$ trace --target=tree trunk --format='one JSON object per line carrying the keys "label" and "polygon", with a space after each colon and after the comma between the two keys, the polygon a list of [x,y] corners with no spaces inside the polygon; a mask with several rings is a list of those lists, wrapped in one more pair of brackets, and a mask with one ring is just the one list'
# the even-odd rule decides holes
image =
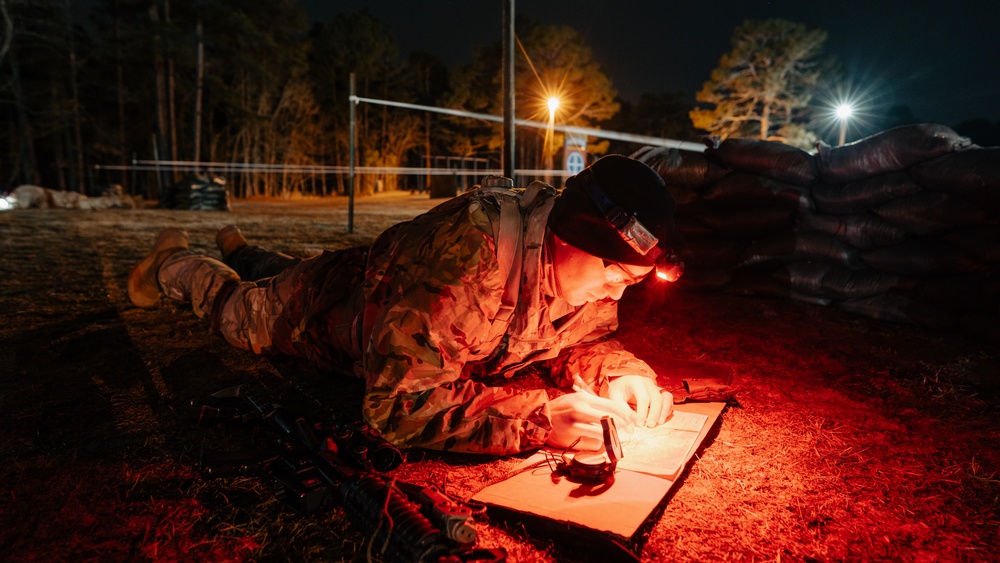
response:
{"label": "tree trunk", "polygon": [[431,162],[431,152],[430,129],[430,113],[425,111],[425,148],[424,152],[425,156],[423,164],[428,170],[425,177],[423,189],[422,188],[421,193],[425,190],[429,191],[431,183],[431,176],[430,172]]}
{"label": "tree trunk", "polygon": [[760,130],[759,139],[765,140],[769,137],[768,133],[770,125],[770,104],[765,104],[763,108],[762,113],[760,120]]}
{"label": "tree trunk", "polygon": [[9,62],[11,70],[11,90],[14,97],[14,103],[17,115],[19,144],[19,154],[15,161],[16,167],[11,176],[13,178],[20,178],[16,183],[27,183],[36,184],[40,183],[40,177],[37,167],[33,136],[33,129],[24,98],[20,77],[20,69],[14,53],[9,52]]}
{"label": "tree trunk", "polygon": [[[168,58],[166,62],[167,94],[169,118],[168,122],[170,141],[170,159],[176,161],[179,155],[177,143],[176,97],[175,93],[174,62],[173,58]],[[170,6],[170,0],[164,0],[164,20],[167,25],[171,25]],[[172,182],[178,182],[180,178],[176,169],[173,169],[172,178]]]}
{"label": "tree trunk", "polygon": [[54,156],[54,170],[56,174],[55,184],[46,186],[61,191],[68,190],[71,163],[73,159],[72,143],[69,137],[70,128],[66,121],[66,115],[56,110],[57,100],[60,100],[59,93],[58,80],[52,79],[49,84],[50,88],[49,98],[52,102],[54,113],[57,117],[58,125],[53,140],[55,145]]}
{"label": "tree trunk", "polygon": [[[170,140],[170,156],[171,160],[178,160],[177,131],[176,104],[176,95],[174,72],[174,60],[171,58],[167,60],[167,79],[168,113],[169,117],[168,121]],[[179,179],[175,170],[173,180],[176,181]]]}
{"label": "tree trunk", "polygon": [[200,161],[201,123],[204,77],[204,43],[203,24],[200,13],[196,24],[197,46],[197,70],[196,83],[194,121],[194,139],[193,160],[196,167]]}
{"label": "tree trunk", "polygon": [[114,0],[114,32],[117,86],[118,110],[118,127],[120,162],[122,167],[120,181],[125,193],[132,193],[131,187],[126,180],[126,172],[124,168],[127,164],[127,155],[125,125],[125,94],[124,73],[121,52],[121,25],[119,9],[120,1]]}
{"label": "tree trunk", "polygon": [[1,14],[4,22],[4,33],[2,43],[0,43],[0,63],[2,63],[10,48],[13,39],[14,27],[13,21],[10,17],[7,7],[6,0],[0,0],[0,16]]}
{"label": "tree trunk", "polygon": [[[381,134],[379,144],[379,152],[381,159],[380,166],[386,166],[388,161],[387,148],[387,139],[388,133],[387,128],[388,114],[388,106],[382,105],[382,121]],[[383,61],[384,65],[383,92],[383,99],[388,101],[389,63],[387,56]],[[380,172],[377,177],[382,180],[384,189],[388,189],[389,185],[387,176],[384,172]]]}
{"label": "tree trunk", "polygon": [[[157,123],[157,146],[162,147],[167,136],[167,101],[166,88],[165,65],[162,57],[159,51],[159,42],[156,40],[157,48],[154,54],[154,68],[156,76]],[[161,19],[155,2],[150,5],[149,12],[151,21],[156,25]]]}
{"label": "tree trunk", "polygon": [[75,180],[73,184],[77,192],[85,193],[84,158],[84,148],[82,138],[82,131],[77,73],[77,64],[72,15],[72,7],[70,0],[66,0],[67,19],[70,75],[70,89],[71,93],[73,129],[75,161]]}

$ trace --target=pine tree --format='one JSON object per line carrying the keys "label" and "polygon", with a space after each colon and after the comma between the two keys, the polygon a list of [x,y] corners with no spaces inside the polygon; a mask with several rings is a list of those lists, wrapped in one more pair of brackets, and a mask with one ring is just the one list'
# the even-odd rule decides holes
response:
{"label": "pine tree", "polygon": [[721,57],[718,66],[696,96],[698,103],[711,105],[692,110],[689,115],[695,127],[722,137],[754,137],[767,140],[778,140],[799,146],[811,146],[817,138],[807,129],[809,118],[809,105],[831,63],[821,55],[827,32],[817,29],[808,29],[805,25],[780,19],[771,19],[764,21],[746,21],[736,28],[732,37],[732,50]]}

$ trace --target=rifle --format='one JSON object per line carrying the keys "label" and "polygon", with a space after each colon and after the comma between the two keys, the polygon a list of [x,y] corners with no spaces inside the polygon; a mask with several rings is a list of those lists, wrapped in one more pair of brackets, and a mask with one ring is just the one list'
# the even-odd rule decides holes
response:
{"label": "rifle", "polygon": [[216,392],[206,400],[190,403],[197,413],[197,426],[204,427],[227,421],[249,422],[260,419],[274,443],[262,452],[202,457],[201,472],[207,478],[240,475],[256,475],[270,482],[280,500],[300,514],[312,514],[338,501],[348,517],[375,545],[384,546],[384,557],[389,561],[428,563],[452,563],[478,561],[501,562],[506,561],[506,549],[475,549],[476,531],[471,508],[434,487],[387,480],[383,474],[395,469],[402,461],[401,452],[365,424],[325,426],[313,423],[274,402],[260,388],[246,384]]}

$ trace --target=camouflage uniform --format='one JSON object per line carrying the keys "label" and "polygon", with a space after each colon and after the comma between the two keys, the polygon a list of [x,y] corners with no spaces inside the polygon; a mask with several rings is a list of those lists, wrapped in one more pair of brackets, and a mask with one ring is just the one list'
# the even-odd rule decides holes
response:
{"label": "camouflage uniform", "polygon": [[[606,337],[617,328],[617,303],[611,299],[575,307],[557,296],[548,246],[541,244],[554,195],[532,188],[520,199],[508,192],[480,190],[455,198],[412,220],[389,228],[371,247],[324,253],[261,282],[240,282],[234,271],[217,261],[183,251],[173,256],[159,269],[159,282],[169,297],[191,301],[196,314],[208,316],[216,330],[235,346],[261,353],[278,352],[306,357],[326,368],[350,358],[356,374],[367,382],[363,416],[390,440],[400,445],[500,455],[535,449],[544,443],[551,429],[546,389],[514,390],[511,385],[487,386],[485,380],[504,381],[526,366],[546,368],[557,387],[570,388],[575,373],[605,397],[608,375],[631,373],[656,378],[649,366]],[[521,239],[512,265],[497,242],[504,203],[516,210]],[[508,270],[519,280],[516,304],[509,319],[502,313]]]}

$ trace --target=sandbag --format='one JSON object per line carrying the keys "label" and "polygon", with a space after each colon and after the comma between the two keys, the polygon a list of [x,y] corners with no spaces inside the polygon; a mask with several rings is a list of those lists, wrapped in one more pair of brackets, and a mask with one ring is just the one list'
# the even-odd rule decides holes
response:
{"label": "sandbag", "polygon": [[973,145],[970,139],[960,136],[948,127],[934,124],[916,124],[902,126],[884,131],[840,147],[833,148],[821,142],[817,147],[816,163],[819,177],[823,182],[830,184],[840,184],[879,174],[905,170],[914,165]]}
{"label": "sandbag", "polygon": [[218,177],[209,178],[201,177],[191,177],[164,190],[162,194],[159,206],[163,208],[190,210],[217,211],[229,211],[228,194],[225,180]]}
{"label": "sandbag", "polygon": [[51,195],[51,190],[40,186],[25,184],[19,186],[13,190],[12,194],[16,201],[16,207],[22,209],[36,208],[45,209],[55,207]]}
{"label": "sandbag", "polygon": [[107,194],[97,197],[81,197],[78,203],[79,209],[86,210],[132,209],[136,208],[136,202],[129,196],[119,196]]}
{"label": "sandbag", "polygon": [[812,187],[810,195],[814,202],[817,210],[827,213],[844,214],[865,213],[873,207],[919,191],[921,187],[905,172],[894,172],[860,179],[855,181],[836,185],[818,184]]}
{"label": "sandbag", "polygon": [[729,268],[735,267],[739,262],[747,246],[746,240],[741,237],[705,236],[687,239],[683,247],[679,252],[679,256],[685,264],[686,271],[685,276],[693,269],[706,269]]}
{"label": "sandbag", "polygon": [[787,229],[793,225],[797,210],[793,208],[764,207],[760,208],[715,205],[701,200],[687,205],[678,206],[677,221],[683,232],[684,227],[694,230],[697,224],[717,234],[728,235],[741,235],[747,237],[759,236]]}
{"label": "sandbag", "polygon": [[894,292],[862,299],[838,301],[835,306],[842,310],[869,318],[906,324],[912,324],[924,327],[941,330],[957,328],[959,317],[956,313],[938,308],[921,301],[908,292]]}
{"label": "sandbag", "polygon": [[1000,206],[1000,147],[982,148],[975,147],[964,150],[917,164],[910,170],[910,174],[918,184],[927,189],[959,195],[969,200],[993,206]]}
{"label": "sandbag", "polygon": [[97,197],[90,197],[77,192],[54,190],[32,185],[21,185],[12,192],[15,200],[15,207],[24,209],[31,208],[40,208],[47,209],[51,208],[66,209],[99,210],[122,208],[136,208],[135,201],[130,197],[123,194],[120,189]]}
{"label": "sandbag", "polygon": [[748,172],[765,176],[773,179],[803,187],[813,185],[817,180],[817,169],[813,155],[799,148],[780,142],[746,138],[731,138],[720,142],[716,139],[708,140],[705,155],[708,160],[736,171]]}
{"label": "sandbag", "polygon": [[733,270],[726,268],[688,268],[686,263],[686,267],[684,275],[676,282],[676,286],[683,290],[698,291],[718,291],[731,281],[733,274]]}
{"label": "sandbag", "polygon": [[789,296],[792,300],[798,301],[820,306],[829,306],[835,302],[831,299],[826,297],[812,295],[792,290]]}
{"label": "sandbag", "polygon": [[723,287],[722,291],[726,293],[764,297],[786,298],[821,306],[828,306],[834,301],[827,297],[797,291],[791,284],[789,271],[784,264],[763,263],[737,270],[729,284]]}
{"label": "sandbag", "polygon": [[806,230],[792,230],[764,238],[749,245],[739,265],[744,266],[774,260],[785,262],[796,262],[815,261],[852,267],[860,266],[858,251],[835,237],[822,233]]}
{"label": "sandbag", "polygon": [[79,208],[90,210],[127,209],[135,209],[137,206],[137,202],[132,196],[125,194],[121,185],[112,185],[100,191],[92,197],[81,197],[79,201]]}
{"label": "sandbag", "polygon": [[869,267],[881,271],[909,275],[944,275],[974,273],[986,271],[988,267],[947,241],[932,237],[913,238],[896,245],[860,252],[861,261]]}
{"label": "sandbag", "polygon": [[979,262],[995,270],[1000,268],[1000,224],[993,223],[962,228],[951,232],[943,236],[944,241],[954,245],[963,253],[969,255]]}
{"label": "sandbag", "polygon": [[710,161],[702,154],[696,152],[664,147],[645,147],[633,153],[632,157],[646,164],[660,175],[671,189],[677,188],[696,192],[700,192],[703,187],[730,173],[729,169]]}
{"label": "sandbag", "polygon": [[732,280],[721,289],[725,293],[768,297],[787,298],[791,297],[792,290],[789,281],[787,269],[783,263],[776,261],[758,263],[733,270]]}
{"label": "sandbag", "polygon": [[876,207],[871,211],[877,216],[911,233],[920,235],[940,233],[962,226],[978,225],[997,219],[997,209],[972,202],[961,197],[934,191],[923,190]]}
{"label": "sandbag", "polygon": [[866,298],[885,293],[891,290],[910,285],[899,276],[867,269],[854,270],[833,264],[813,262],[800,262],[785,265],[788,271],[791,288],[797,291],[827,298],[841,300]]}
{"label": "sandbag", "polygon": [[675,214],[675,225],[680,236],[686,240],[691,240],[701,237],[708,237],[715,236],[715,231],[698,218],[697,213],[704,208],[696,204],[679,205]]}
{"label": "sandbag", "polygon": [[759,175],[742,172],[735,172],[724,177],[707,186],[702,196],[704,200],[721,205],[739,206],[774,207],[799,209],[804,211],[810,209],[811,205],[810,201],[806,195],[804,188]]}
{"label": "sandbag", "polygon": [[996,314],[1000,311],[1000,273],[974,274],[956,276],[949,276],[928,278],[919,280],[915,285],[914,291],[923,300],[938,307],[961,312],[966,311],[975,311]]}
{"label": "sandbag", "polygon": [[898,244],[911,236],[907,231],[892,225],[872,214],[862,214],[837,216],[833,215],[800,215],[798,222],[801,227],[833,236],[856,248],[863,250]]}
{"label": "sandbag", "polygon": [[961,316],[960,321],[960,327],[965,334],[979,340],[1000,345],[1000,316],[987,314],[973,313],[966,313]]}
{"label": "sandbag", "polygon": [[79,209],[81,199],[87,197],[77,192],[57,190],[49,190],[53,208],[54,207],[64,209]]}

